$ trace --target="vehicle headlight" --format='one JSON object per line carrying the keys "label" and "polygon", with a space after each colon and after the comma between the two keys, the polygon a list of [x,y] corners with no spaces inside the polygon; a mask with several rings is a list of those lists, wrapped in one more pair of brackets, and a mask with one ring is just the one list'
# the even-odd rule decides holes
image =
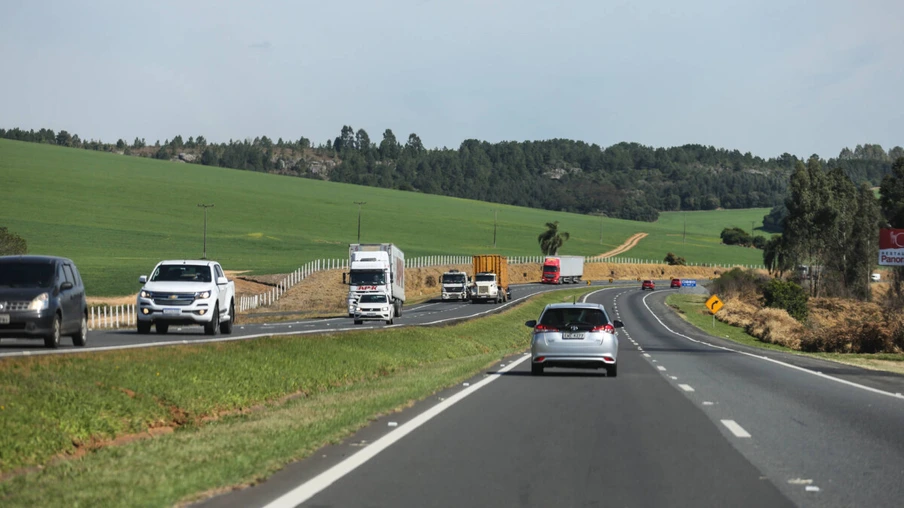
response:
{"label": "vehicle headlight", "polygon": [[206,299],[210,298],[212,292],[208,291],[204,291],[202,292],[196,293],[196,298],[202,299]]}
{"label": "vehicle headlight", "polygon": [[146,290],[147,289],[142,289],[139,294],[140,297],[143,298],[152,298],[152,296],[151,292]]}
{"label": "vehicle headlight", "polygon": [[39,295],[31,301],[29,306],[29,310],[39,311],[48,309],[50,299],[49,294],[45,292]]}
{"label": "vehicle headlight", "polygon": [[385,312],[389,311],[389,307],[384,307],[381,309],[384,313]]}

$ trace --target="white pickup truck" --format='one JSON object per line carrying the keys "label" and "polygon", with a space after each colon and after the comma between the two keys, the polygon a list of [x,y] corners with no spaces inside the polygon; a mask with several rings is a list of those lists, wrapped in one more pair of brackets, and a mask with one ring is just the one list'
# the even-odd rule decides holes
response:
{"label": "white pickup truck", "polygon": [[203,325],[206,334],[215,335],[219,332],[226,334],[232,333],[235,316],[235,289],[234,282],[227,279],[219,263],[205,260],[166,260],[157,264],[149,278],[143,275],[138,280],[144,285],[137,296],[137,330],[139,334],[148,334],[153,323],[157,333],[166,334],[170,325]]}

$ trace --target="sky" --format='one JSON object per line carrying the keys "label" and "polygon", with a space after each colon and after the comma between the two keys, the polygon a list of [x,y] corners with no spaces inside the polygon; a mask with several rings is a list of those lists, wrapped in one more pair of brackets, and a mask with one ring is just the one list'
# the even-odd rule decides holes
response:
{"label": "sky", "polygon": [[785,153],[834,157],[845,147],[877,142],[887,149],[904,144],[904,30],[904,3],[899,0],[750,0],[683,0],[586,1],[484,0],[206,1],[10,0],[0,3],[0,56],[4,77],[0,81],[0,128],[52,128],[107,142],[145,138],[147,142],[200,135],[217,142],[261,136],[297,140],[304,135],[316,144],[338,136],[343,125],[364,129],[377,144],[388,127],[402,143],[415,132],[427,147],[457,148],[465,138],[494,142],[570,138],[606,147],[624,141],[659,147],[696,143],[772,157]]}

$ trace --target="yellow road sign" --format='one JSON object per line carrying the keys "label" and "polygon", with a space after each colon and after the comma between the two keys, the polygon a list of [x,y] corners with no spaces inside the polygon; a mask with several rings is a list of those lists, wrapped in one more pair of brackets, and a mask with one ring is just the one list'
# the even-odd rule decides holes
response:
{"label": "yellow road sign", "polygon": [[712,295],[705,303],[706,307],[710,310],[712,314],[716,313],[723,307],[723,303],[716,295]]}

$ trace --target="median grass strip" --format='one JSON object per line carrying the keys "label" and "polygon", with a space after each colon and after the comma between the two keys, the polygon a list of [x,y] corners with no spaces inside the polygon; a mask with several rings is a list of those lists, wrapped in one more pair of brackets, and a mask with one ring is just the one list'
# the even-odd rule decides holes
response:
{"label": "median grass strip", "polygon": [[[332,441],[336,441],[365,425],[373,416],[398,409],[471,375],[505,355],[526,349],[530,335],[522,322],[535,318],[546,303],[568,300],[589,290],[581,289],[544,294],[503,313],[448,327],[418,327],[317,336],[267,338],[229,343],[90,354],[7,359],[0,363],[0,402],[5,431],[0,436],[0,467],[6,478],[0,483],[0,504],[5,506],[96,505],[106,506],[169,505],[203,492],[254,481]],[[135,439],[156,429],[175,429],[148,439]],[[93,447],[126,435],[126,444]]]}
{"label": "median grass strip", "polygon": [[674,294],[666,298],[666,304],[672,307],[687,321],[701,330],[708,334],[727,339],[740,344],[765,349],[824,359],[874,370],[886,371],[904,374],[904,354],[894,354],[886,353],[874,354],[834,353],[809,353],[796,350],[779,345],[763,342],[745,332],[743,328],[732,326],[722,322],[717,319],[714,327],[712,316],[704,305],[707,296]]}

